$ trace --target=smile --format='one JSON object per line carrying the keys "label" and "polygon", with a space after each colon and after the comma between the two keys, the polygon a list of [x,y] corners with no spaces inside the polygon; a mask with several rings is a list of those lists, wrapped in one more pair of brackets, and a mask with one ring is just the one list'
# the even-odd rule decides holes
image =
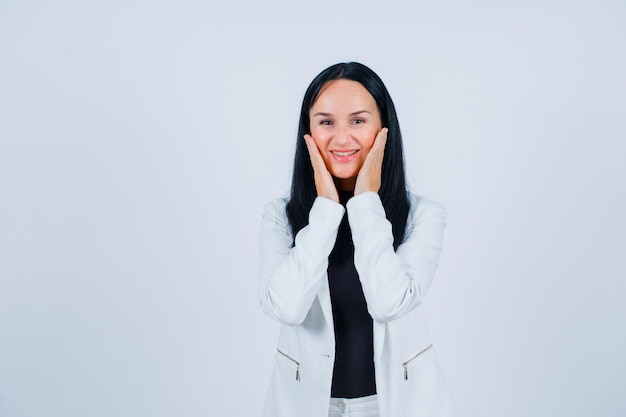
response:
{"label": "smile", "polygon": [[337,156],[344,157],[349,156],[354,154],[359,151],[358,150],[355,150],[351,151],[342,152],[338,151],[332,151],[330,152]]}
{"label": "smile", "polygon": [[357,154],[359,150],[357,149],[358,150],[346,151],[330,151],[330,153],[333,159],[338,162],[342,163],[346,163],[351,161],[357,158]]}

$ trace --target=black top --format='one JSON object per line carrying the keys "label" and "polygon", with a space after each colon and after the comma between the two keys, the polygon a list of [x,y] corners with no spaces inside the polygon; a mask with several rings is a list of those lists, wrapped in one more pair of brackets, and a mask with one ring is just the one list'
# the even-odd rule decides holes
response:
{"label": "black top", "polygon": [[[335,359],[331,391],[331,396],[338,398],[354,398],[372,395],[376,393],[373,356],[373,321],[367,310],[367,306],[357,272],[354,265],[354,249],[346,216],[344,217],[333,252],[329,258],[328,275],[335,333]],[[340,200],[344,205],[352,195],[340,192]]]}

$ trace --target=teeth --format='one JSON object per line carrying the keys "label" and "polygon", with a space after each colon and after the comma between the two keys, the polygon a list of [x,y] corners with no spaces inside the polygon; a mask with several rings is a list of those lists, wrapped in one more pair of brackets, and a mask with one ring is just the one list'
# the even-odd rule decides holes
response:
{"label": "teeth", "polygon": [[356,150],[352,151],[344,152],[333,151],[331,152],[338,156],[347,156],[355,154],[358,151]]}

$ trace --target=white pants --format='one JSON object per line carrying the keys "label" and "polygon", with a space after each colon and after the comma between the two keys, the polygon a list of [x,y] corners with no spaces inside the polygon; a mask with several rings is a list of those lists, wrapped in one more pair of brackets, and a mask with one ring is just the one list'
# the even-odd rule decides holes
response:
{"label": "white pants", "polygon": [[330,400],[329,417],[379,417],[377,395],[372,395],[370,396],[350,399],[336,398],[331,398]]}

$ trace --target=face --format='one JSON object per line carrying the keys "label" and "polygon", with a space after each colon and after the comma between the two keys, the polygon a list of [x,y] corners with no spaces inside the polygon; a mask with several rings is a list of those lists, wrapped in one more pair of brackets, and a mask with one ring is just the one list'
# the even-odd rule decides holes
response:
{"label": "face", "polygon": [[339,79],[328,82],[323,86],[317,99],[309,111],[310,123],[310,131],[330,173],[336,180],[337,185],[340,189],[352,191],[356,182],[356,178],[361,167],[374,142],[375,137],[382,127],[381,118],[374,98],[360,83],[351,80]]}

